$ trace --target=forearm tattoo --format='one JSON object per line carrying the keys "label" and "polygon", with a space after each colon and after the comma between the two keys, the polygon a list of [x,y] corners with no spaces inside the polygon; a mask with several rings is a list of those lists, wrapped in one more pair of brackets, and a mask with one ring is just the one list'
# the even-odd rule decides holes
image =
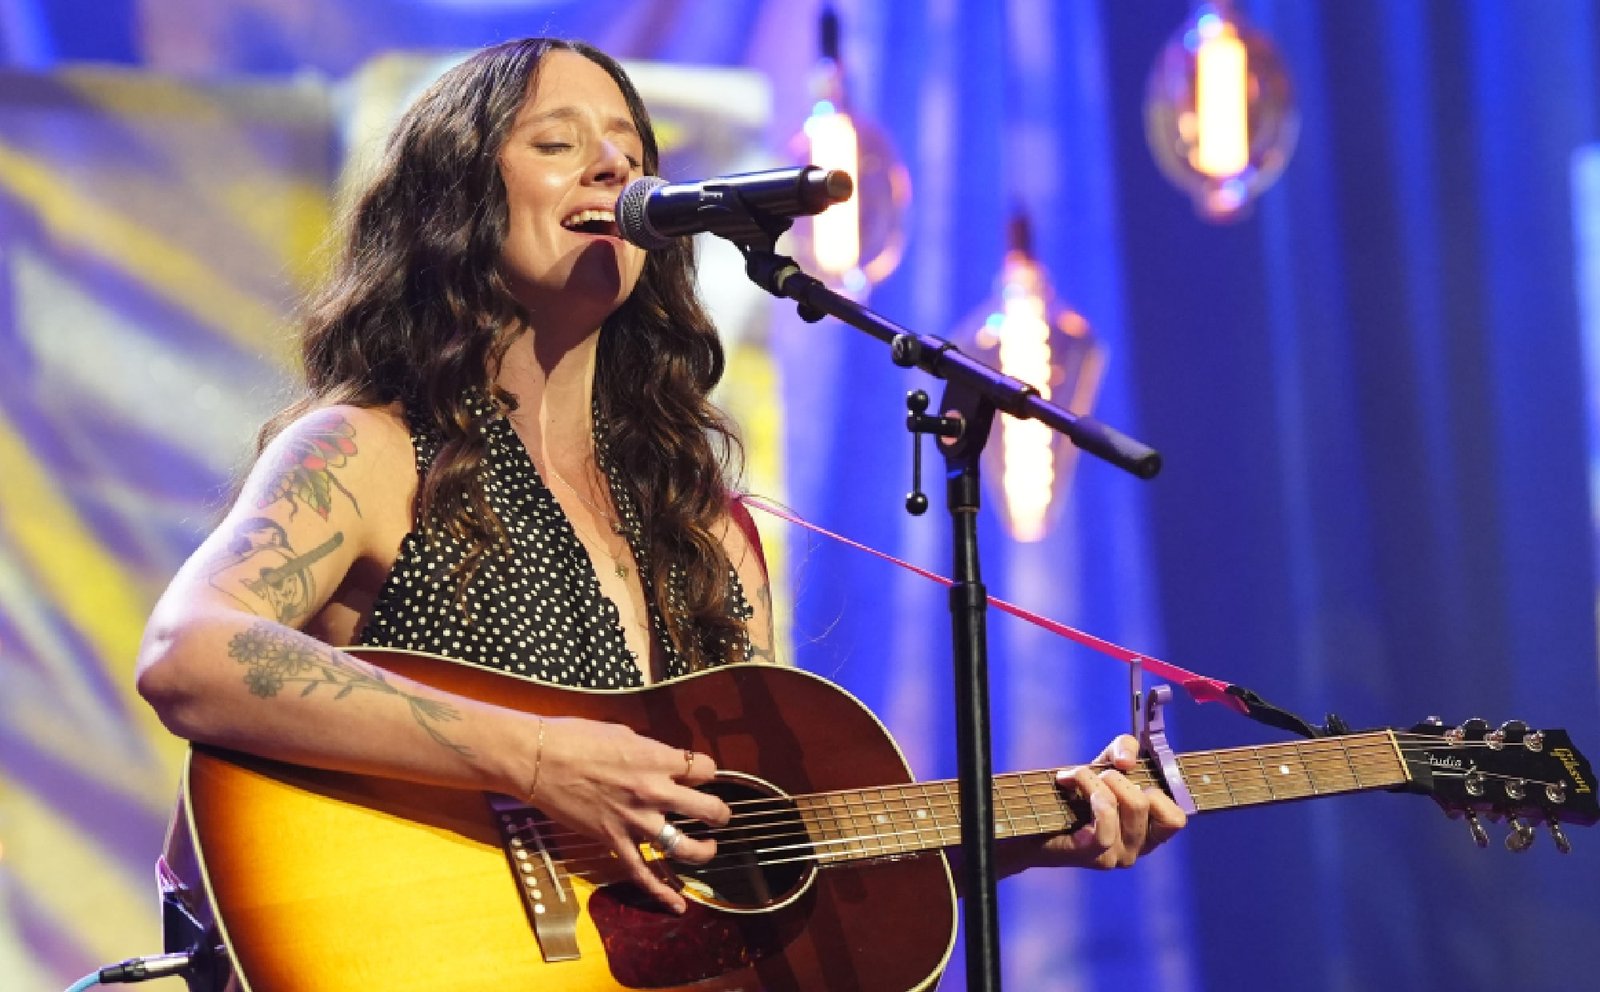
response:
{"label": "forearm tattoo", "polygon": [[338,701],[359,690],[397,696],[407,704],[421,729],[439,744],[467,757],[472,753],[469,747],[450,740],[442,726],[461,719],[460,711],[448,703],[407,693],[389,682],[382,670],[321,644],[304,635],[262,621],[234,635],[228,646],[228,655],[248,668],[244,681],[252,694],[262,698],[275,698],[286,685],[300,684],[299,696],[306,697],[325,685]]}

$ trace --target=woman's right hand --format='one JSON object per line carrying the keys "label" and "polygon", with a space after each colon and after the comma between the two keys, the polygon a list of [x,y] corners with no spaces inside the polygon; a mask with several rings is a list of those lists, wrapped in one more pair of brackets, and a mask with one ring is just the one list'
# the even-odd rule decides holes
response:
{"label": "woman's right hand", "polygon": [[[545,718],[543,753],[535,758],[539,773],[530,803],[559,823],[607,845],[619,860],[633,881],[673,912],[681,913],[688,907],[684,898],[649,867],[637,845],[654,842],[671,813],[718,827],[727,825],[731,812],[723,800],[694,788],[712,780],[718,769],[708,754],[676,748],[640,735],[625,726],[576,718]],[[686,836],[672,847],[671,857],[691,864],[704,864],[715,855],[716,841]]]}

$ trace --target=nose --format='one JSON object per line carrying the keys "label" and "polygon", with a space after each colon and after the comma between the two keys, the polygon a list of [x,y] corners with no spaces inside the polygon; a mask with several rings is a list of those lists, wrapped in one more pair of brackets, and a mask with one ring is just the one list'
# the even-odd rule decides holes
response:
{"label": "nose", "polygon": [[592,184],[625,184],[628,180],[632,167],[627,155],[614,141],[605,140],[600,143],[594,160],[591,164],[587,178]]}

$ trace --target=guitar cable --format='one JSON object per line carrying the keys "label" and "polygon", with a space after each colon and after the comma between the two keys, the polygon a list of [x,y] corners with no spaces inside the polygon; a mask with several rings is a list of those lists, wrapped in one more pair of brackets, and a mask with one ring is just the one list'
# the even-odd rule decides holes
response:
{"label": "guitar cable", "polygon": [[80,992],[96,985],[139,982],[176,975],[187,976],[222,951],[221,947],[208,948],[197,944],[186,951],[130,958],[116,964],[107,966],[90,973],[68,988],[65,992]]}
{"label": "guitar cable", "polygon": [[72,985],[66,992],[81,992],[96,985],[141,982],[161,977],[182,976],[193,992],[222,988],[227,948],[217,943],[215,931],[194,918],[179,890],[164,890],[162,900],[164,943],[169,950],[165,953],[132,958],[96,970]]}

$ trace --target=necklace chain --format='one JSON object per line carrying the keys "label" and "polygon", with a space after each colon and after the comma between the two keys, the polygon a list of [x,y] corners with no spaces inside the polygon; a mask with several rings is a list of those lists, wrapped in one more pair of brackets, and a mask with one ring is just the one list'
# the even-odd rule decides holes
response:
{"label": "necklace chain", "polygon": [[[619,514],[606,513],[560,473],[553,459],[547,464],[551,475],[564,486],[582,503],[599,517],[615,535],[625,537],[627,532]],[[611,552],[609,548],[602,545],[602,551],[611,559],[615,574],[620,578],[627,578],[629,574],[629,567],[621,561],[620,556]]]}

